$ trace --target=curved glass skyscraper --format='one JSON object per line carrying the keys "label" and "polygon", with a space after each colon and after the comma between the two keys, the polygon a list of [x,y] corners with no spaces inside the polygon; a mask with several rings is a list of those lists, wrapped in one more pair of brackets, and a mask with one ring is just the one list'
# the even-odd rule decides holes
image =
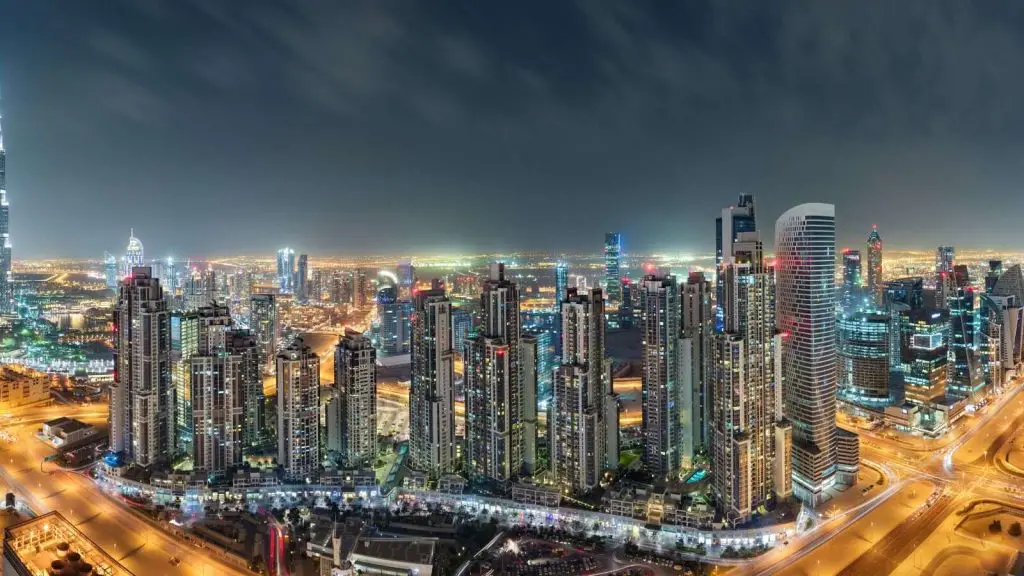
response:
{"label": "curved glass skyscraper", "polygon": [[836,353],[835,282],[836,266],[834,205],[811,203],[797,206],[784,213],[776,222],[777,326],[783,337],[782,361],[786,415],[792,422],[793,461],[792,474],[794,495],[814,506],[826,499],[825,490],[836,481]]}

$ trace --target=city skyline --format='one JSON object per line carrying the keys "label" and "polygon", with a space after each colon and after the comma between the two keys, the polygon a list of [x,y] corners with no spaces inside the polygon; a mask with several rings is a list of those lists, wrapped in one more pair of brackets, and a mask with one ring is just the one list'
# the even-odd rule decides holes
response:
{"label": "city skyline", "polygon": [[[8,3],[0,28],[0,75],[15,257],[98,255],[122,244],[120,228],[132,226],[167,254],[204,255],[215,238],[220,252],[261,254],[283,245],[303,245],[309,253],[399,252],[412,246],[432,251],[584,249],[592,237],[612,229],[623,232],[626,251],[708,250],[708,225],[703,218],[740,193],[756,193],[767,216],[807,200],[833,203],[844,217],[837,224],[839,245],[858,243],[873,223],[880,226],[889,248],[935,245],[1024,248],[1002,234],[1024,202],[1014,183],[1024,176],[1018,163],[1021,85],[1009,65],[1023,50],[1020,14],[996,6],[960,5],[933,11],[921,5],[902,5],[878,27],[870,7],[820,6],[811,11],[786,2],[755,6],[567,7],[538,20],[515,8],[459,12],[438,5],[402,11],[392,7],[254,3],[245,11],[185,3],[148,9],[133,3],[99,11],[73,4],[54,14],[33,3]],[[487,227],[480,215],[481,199],[507,197],[507,219],[527,224],[528,231]],[[585,196],[596,206],[571,216],[555,200]],[[218,218],[225,213],[276,234],[251,234]],[[166,218],[152,219],[137,194],[159,203]],[[631,214],[601,209],[629,197]],[[907,71],[910,58],[924,58],[927,73]],[[990,225],[967,233],[960,221],[989,221]],[[524,29],[532,35],[491,34],[492,29]],[[938,101],[918,96],[935,88],[948,96]],[[380,221],[405,234],[375,234]],[[948,54],[954,41],[966,44],[955,59]],[[440,218],[459,225],[439,227],[426,224]],[[833,41],[858,33],[858,42]],[[763,34],[742,33],[754,23]]]}

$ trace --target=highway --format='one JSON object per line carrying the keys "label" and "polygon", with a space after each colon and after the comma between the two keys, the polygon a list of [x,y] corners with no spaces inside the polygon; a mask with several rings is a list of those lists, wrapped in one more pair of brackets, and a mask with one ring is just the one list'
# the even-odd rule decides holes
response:
{"label": "highway", "polygon": [[[137,575],[197,575],[201,576],[250,574],[220,561],[206,551],[192,547],[163,532],[138,516],[119,501],[104,494],[90,478],[82,473],[60,471],[53,465],[42,461],[53,449],[33,436],[41,421],[63,415],[91,420],[98,411],[98,405],[59,405],[24,410],[24,421],[10,425],[7,430],[17,436],[14,443],[0,442],[0,478],[38,514],[57,509],[90,538]],[[176,567],[170,563],[172,557],[182,561]],[[15,413],[15,419],[23,417],[21,413]]]}

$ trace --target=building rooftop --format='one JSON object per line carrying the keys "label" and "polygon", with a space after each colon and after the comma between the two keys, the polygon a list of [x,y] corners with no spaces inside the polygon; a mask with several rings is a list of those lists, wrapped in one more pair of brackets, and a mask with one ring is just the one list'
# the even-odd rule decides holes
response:
{"label": "building rooftop", "polygon": [[130,572],[64,518],[59,512],[53,511],[7,528],[4,537],[4,560],[15,568],[15,574],[33,575],[51,573],[55,569],[62,570],[69,566],[77,567],[80,574],[101,574],[107,576],[134,576]]}
{"label": "building rooftop", "polygon": [[359,538],[352,550],[352,554],[384,560],[411,564],[432,565],[435,546],[435,542],[431,540],[404,538]]}

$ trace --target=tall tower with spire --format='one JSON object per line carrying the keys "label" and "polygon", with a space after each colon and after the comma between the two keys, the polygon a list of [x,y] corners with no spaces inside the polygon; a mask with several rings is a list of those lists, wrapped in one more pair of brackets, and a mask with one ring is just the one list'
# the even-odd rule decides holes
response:
{"label": "tall tower with spire", "polygon": [[6,189],[6,176],[5,167],[6,155],[3,141],[2,116],[0,116],[0,313],[5,314],[14,312],[13,290],[11,269],[12,253],[9,231],[9,208]]}

